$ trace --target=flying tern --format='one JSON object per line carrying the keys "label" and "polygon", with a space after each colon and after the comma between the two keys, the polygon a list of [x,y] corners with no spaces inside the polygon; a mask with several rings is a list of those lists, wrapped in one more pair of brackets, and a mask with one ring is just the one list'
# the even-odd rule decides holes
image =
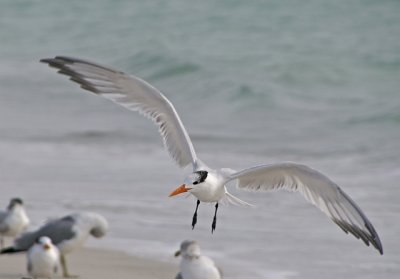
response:
{"label": "flying tern", "polygon": [[370,221],[355,202],[335,183],[322,173],[305,165],[290,162],[255,166],[239,171],[226,168],[218,169],[213,169],[209,167],[197,157],[194,147],[186,130],[172,103],[157,89],[145,81],[139,78],[114,69],[81,59],[63,56],[54,57],[40,60],[57,69],[59,73],[69,76],[71,80],[79,84],[82,88],[108,99],[130,110],[138,112],[153,121],[158,127],[165,146],[171,156],[181,168],[191,165],[193,172],[186,177],[183,184],[173,191],[170,196],[188,192],[197,198],[196,209],[192,219],[192,229],[197,221],[197,212],[200,202],[215,203],[215,211],[211,231],[215,231],[218,206],[220,201],[225,200],[236,205],[250,205],[229,193],[226,188],[227,182],[236,181],[239,189],[259,191],[284,190],[299,192],[308,201],[320,209],[338,225],[344,232],[353,234],[357,238],[362,239],[366,245],[372,244],[382,255],[383,251],[379,237]]}

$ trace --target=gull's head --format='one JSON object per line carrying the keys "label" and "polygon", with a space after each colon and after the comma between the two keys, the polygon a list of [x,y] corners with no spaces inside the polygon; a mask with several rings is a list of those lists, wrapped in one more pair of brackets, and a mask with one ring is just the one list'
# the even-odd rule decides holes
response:
{"label": "gull's head", "polygon": [[90,231],[90,234],[95,237],[98,238],[102,237],[107,233],[109,226],[107,220],[102,216],[98,214],[94,213],[90,213],[90,215],[92,223],[92,227]]}
{"label": "gull's head", "polygon": [[41,247],[42,245],[43,250],[49,250],[52,246],[52,242],[50,238],[46,236],[42,236],[37,239],[37,245],[38,243]]}
{"label": "gull's head", "polygon": [[208,171],[196,171],[191,174],[185,178],[184,183],[173,191],[169,196],[171,197],[185,192],[195,192],[198,185],[201,185],[206,179],[208,175]]}
{"label": "gull's head", "polygon": [[12,199],[11,199],[7,208],[9,210],[11,210],[15,208],[16,207],[18,207],[23,206],[23,202],[21,198],[14,198]]}
{"label": "gull's head", "polygon": [[200,247],[196,241],[190,240],[186,240],[181,243],[180,250],[178,250],[175,254],[176,257],[180,255],[184,258],[190,258],[190,259],[194,258],[198,258],[201,254],[201,252]]}

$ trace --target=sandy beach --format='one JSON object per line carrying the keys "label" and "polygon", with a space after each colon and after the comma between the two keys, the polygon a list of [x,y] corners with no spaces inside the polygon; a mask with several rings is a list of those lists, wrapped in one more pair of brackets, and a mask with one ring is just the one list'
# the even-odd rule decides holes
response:
{"label": "sandy beach", "polygon": [[[123,252],[106,250],[89,248],[84,248],[67,256],[69,270],[72,275],[77,275],[83,279],[111,279],[109,278],[128,279],[140,278],[145,279],[174,278],[178,270],[178,261],[176,265],[139,258],[127,254]],[[0,279],[20,279],[27,276],[26,269],[26,263],[25,254],[17,254],[13,255],[2,255],[0,258]],[[56,278],[62,278],[60,271]]]}

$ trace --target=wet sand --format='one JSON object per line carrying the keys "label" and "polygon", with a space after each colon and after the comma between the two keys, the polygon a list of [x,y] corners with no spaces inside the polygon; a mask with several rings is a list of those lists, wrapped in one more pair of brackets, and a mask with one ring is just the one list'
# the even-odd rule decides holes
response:
{"label": "wet sand", "polygon": [[[108,279],[112,278],[119,279],[131,279],[140,278],[144,279],[175,278],[178,271],[178,262],[174,265],[168,263],[153,261],[132,256],[123,252],[106,250],[89,248],[85,248],[67,255],[67,261],[69,272],[73,275],[77,275],[82,279]],[[26,259],[25,254],[16,254],[12,255],[0,255],[0,279],[20,279],[27,276],[26,267]],[[62,278],[61,269],[55,278]]]}

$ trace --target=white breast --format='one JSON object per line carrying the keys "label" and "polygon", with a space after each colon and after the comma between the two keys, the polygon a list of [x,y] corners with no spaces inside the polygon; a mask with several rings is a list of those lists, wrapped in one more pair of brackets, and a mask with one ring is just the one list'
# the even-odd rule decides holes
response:
{"label": "white breast", "polygon": [[28,271],[31,276],[36,277],[41,277],[52,278],[59,264],[59,253],[56,247],[53,247],[48,250],[44,250],[40,245],[34,245],[28,253],[28,266],[29,270]]}
{"label": "white breast", "polygon": [[18,235],[22,232],[27,228],[29,224],[29,220],[24,209],[21,207],[17,207],[8,215],[4,221],[4,222],[7,226],[9,229],[5,232],[4,233],[5,236],[9,236],[14,237]]}
{"label": "white breast", "polygon": [[201,256],[194,259],[182,259],[180,267],[181,267],[181,274],[183,279],[221,279],[220,273],[212,260],[205,256]]}
{"label": "white breast", "polygon": [[225,193],[224,179],[215,172],[210,171],[205,181],[196,185],[194,185],[192,190],[189,192],[194,195],[198,199],[203,202],[217,202],[224,197]]}

